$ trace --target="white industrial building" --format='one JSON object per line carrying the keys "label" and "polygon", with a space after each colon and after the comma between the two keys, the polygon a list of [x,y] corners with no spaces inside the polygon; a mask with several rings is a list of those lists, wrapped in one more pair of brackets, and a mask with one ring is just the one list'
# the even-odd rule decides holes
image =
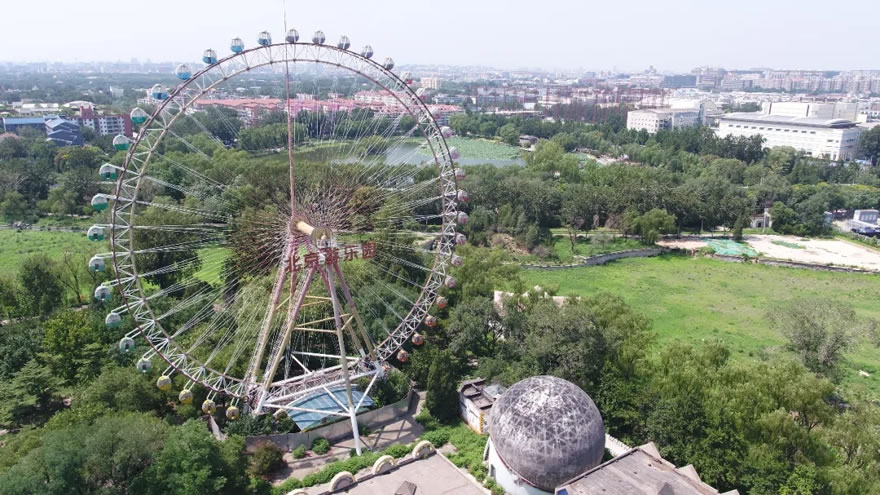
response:
{"label": "white industrial building", "polygon": [[693,127],[700,124],[700,110],[695,108],[674,109],[672,108],[657,108],[655,109],[645,109],[629,111],[627,115],[627,129],[632,130],[640,130],[645,129],[648,133],[653,134],[661,130],[669,130],[682,128]]}
{"label": "white industrial building", "polygon": [[851,120],[835,118],[800,117],[759,113],[732,113],[723,115],[719,120],[717,132],[718,136],[750,137],[759,134],[766,139],[765,146],[770,147],[788,146],[804,152],[810,156],[835,160],[845,160],[854,157],[858,149],[859,136],[862,130]]}
{"label": "white industrial building", "polygon": [[427,89],[439,90],[442,86],[442,81],[437,77],[422,77],[420,80],[420,85]]}

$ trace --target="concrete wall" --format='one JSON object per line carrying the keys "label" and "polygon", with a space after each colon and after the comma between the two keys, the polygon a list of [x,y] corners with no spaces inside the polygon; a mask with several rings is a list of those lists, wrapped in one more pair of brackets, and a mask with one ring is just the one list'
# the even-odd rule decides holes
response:
{"label": "concrete wall", "polygon": [[636,257],[650,257],[657,256],[663,253],[665,249],[659,248],[646,248],[644,249],[630,250],[604,254],[585,258],[581,262],[568,265],[550,265],[522,264],[521,267],[529,269],[554,270],[565,269],[579,267],[601,265],[617,259]]}
{"label": "concrete wall", "polygon": [[[305,432],[272,435],[250,436],[245,438],[247,451],[253,451],[261,444],[269,442],[273,443],[283,450],[290,452],[303,444],[309,449],[313,441],[321,437],[326,438],[332,443],[352,437],[350,419],[340,417],[340,421]],[[405,398],[395,403],[356,415],[358,424],[367,428],[373,430],[392,422],[408,413],[411,402],[414,396],[411,388]]]}

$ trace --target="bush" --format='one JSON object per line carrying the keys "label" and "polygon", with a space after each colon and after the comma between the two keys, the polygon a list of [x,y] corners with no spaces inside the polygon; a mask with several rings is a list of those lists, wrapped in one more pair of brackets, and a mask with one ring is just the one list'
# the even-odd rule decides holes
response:
{"label": "bush", "polygon": [[321,455],[325,454],[329,451],[330,447],[329,441],[326,438],[320,437],[313,441],[311,448],[311,450],[317,454]]}
{"label": "bush", "polygon": [[252,475],[257,476],[264,476],[283,467],[285,464],[281,450],[274,443],[264,443],[257,448],[253,456],[249,470]]}
{"label": "bush", "polygon": [[449,431],[444,430],[427,431],[422,437],[422,439],[431,442],[435,447],[439,448],[446,444],[449,440]]}
{"label": "bush", "polygon": [[283,482],[279,485],[275,486],[272,491],[274,495],[275,494],[283,495],[296,489],[302,488],[304,487],[303,483],[300,479],[296,478],[289,478]]}
{"label": "bush", "polygon": [[305,445],[301,445],[292,451],[292,455],[294,459],[301,459],[305,457],[306,455],[306,449]]}
{"label": "bush", "polygon": [[393,445],[386,449],[384,452],[385,455],[390,455],[396,459],[404,457],[410,453],[412,449],[413,445]]}

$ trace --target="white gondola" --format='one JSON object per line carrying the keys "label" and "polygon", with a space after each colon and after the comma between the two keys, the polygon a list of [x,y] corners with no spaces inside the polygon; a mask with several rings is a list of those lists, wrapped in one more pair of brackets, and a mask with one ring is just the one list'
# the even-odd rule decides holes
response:
{"label": "white gondola", "polygon": [[458,180],[462,180],[466,177],[466,173],[464,169],[460,168],[456,168],[454,171],[455,178]]}
{"label": "white gondola", "polygon": [[448,288],[454,288],[456,285],[456,281],[454,277],[448,276],[447,276],[444,282],[444,285]]}
{"label": "white gondola", "polygon": [[312,43],[317,45],[321,45],[325,42],[326,38],[325,34],[320,29],[313,34]]}
{"label": "white gondola", "polygon": [[235,53],[241,53],[244,49],[244,43],[242,39],[238,37],[231,39],[230,46],[230,50]]}
{"label": "white gondola", "polygon": [[136,106],[130,113],[130,118],[132,122],[137,125],[142,124],[147,120],[149,116],[146,111]]}
{"label": "white gondola", "polygon": [[203,52],[202,60],[204,64],[214,64],[218,61],[216,53],[213,49],[208,49]]}
{"label": "white gondola", "polygon": [[372,48],[371,45],[365,45],[362,50],[361,52],[361,56],[368,59],[372,58],[372,57],[374,53]]}
{"label": "white gondola", "polygon": [[442,128],[441,126],[441,135],[446,139],[450,139],[453,135],[453,131],[451,127],[447,126],[443,126]]}
{"label": "white gondola", "polygon": [[448,305],[448,301],[445,297],[441,296],[439,296],[435,301],[435,306],[439,309],[445,309]]}
{"label": "white gondola", "polygon": [[123,337],[119,343],[119,348],[121,352],[126,353],[132,351],[135,347],[135,340],[130,337]]}
{"label": "white gondola", "polygon": [[384,69],[390,71],[394,68],[394,62],[392,58],[391,57],[387,57],[384,62],[383,65]]}
{"label": "white gondola", "polygon": [[94,210],[99,211],[105,210],[108,206],[109,202],[109,198],[104,194],[98,194],[94,195],[91,201],[91,205]]}
{"label": "white gondola", "polygon": [[117,177],[117,172],[118,168],[114,165],[109,163],[104,163],[99,169],[99,175],[102,179],[107,180],[115,180]]}
{"label": "white gondola", "polygon": [[458,267],[460,267],[463,263],[463,259],[461,256],[457,255],[452,255],[451,260],[450,260],[452,265]]}
{"label": "white gondola", "polygon": [[297,30],[292,28],[288,30],[285,40],[289,43],[296,43],[299,39],[299,34]]}
{"label": "white gondola", "polygon": [[95,299],[101,302],[108,302],[111,298],[111,292],[109,287],[102,285],[95,288],[94,295]]}
{"label": "white gondola", "polygon": [[103,227],[97,225],[93,225],[88,229],[87,234],[87,238],[92,241],[103,241],[105,236],[105,231]]}
{"label": "white gondola", "polygon": [[339,41],[337,45],[338,48],[344,50],[348,50],[348,49],[351,45],[349,38],[347,36],[343,35],[344,36],[341,36]]}
{"label": "white gondola", "polygon": [[151,95],[154,100],[162,101],[168,98],[168,93],[165,87],[161,84],[155,84],[151,90]]}
{"label": "white gondola", "polygon": [[456,219],[456,222],[460,225],[464,225],[468,222],[469,218],[466,212],[458,212]]}
{"label": "white gondola", "polygon": [[115,312],[111,312],[106,315],[105,320],[105,327],[112,329],[120,327],[122,322],[122,318],[120,314]]}
{"label": "white gondola", "polygon": [[257,41],[259,45],[264,46],[268,46],[272,44],[271,34],[267,31],[262,31],[258,36],[258,37]]}
{"label": "white gondola", "polygon": [[124,151],[129,149],[131,142],[127,136],[121,134],[116,136],[115,136],[112,142],[114,148],[118,151]]}
{"label": "white gondola", "polygon": [[96,255],[89,260],[89,271],[93,272],[103,272],[105,267],[104,258]]}
{"label": "white gondola", "polygon": [[449,150],[449,155],[450,159],[454,160],[458,160],[459,159],[461,155],[459,150],[455,147],[450,147]]}
{"label": "white gondola", "polygon": [[455,237],[455,244],[458,245],[464,245],[467,241],[467,239],[465,235],[460,233],[457,233]]}
{"label": "white gondola", "polygon": [[137,361],[136,368],[140,373],[148,373],[152,368],[152,363],[149,359],[142,358]]}
{"label": "white gondola", "polygon": [[189,80],[192,76],[192,73],[189,67],[185,64],[179,64],[175,70],[175,74],[177,78],[183,81]]}
{"label": "white gondola", "polygon": [[469,196],[467,192],[463,190],[459,190],[457,193],[456,197],[459,202],[463,202],[464,203],[468,202],[469,198]]}

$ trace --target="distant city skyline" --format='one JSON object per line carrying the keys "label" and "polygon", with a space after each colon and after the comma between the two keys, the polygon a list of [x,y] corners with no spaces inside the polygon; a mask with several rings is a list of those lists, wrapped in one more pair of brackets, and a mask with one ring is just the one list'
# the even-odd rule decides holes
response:
{"label": "distant city skyline", "polygon": [[[784,70],[852,70],[880,68],[880,47],[875,38],[874,20],[880,17],[880,2],[869,0],[845,0],[832,4],[811,0],[797,2],[744,0],[735,4],[689,0],[662,2],[635,1],[626,3],[547,0],[539,2],[521,0],[479,1],[449,0],[437,3],[385,0],[379,2],[286,2],[288,26],[297,28],[305,40],[317,29],[323,29],[330,44],[343,34],[350,36],[354,49],[370,43],[379,57],[392,56],[398,64],[468,65],[507,69],[642,71],[651,65],[664,72],[684,72],[701,65],[734,69],[769,68]],[[208,46],[224,53],[231,37],[239,36],[252,46],[259,31],[267,28],[278,40],[284,36],[283,0],[264,2],[174,2],[167,0],[128,2],[101,0],[74,2],[54,0],[43,2],[14,2],[5,6],[3,62],[87,62],[196,60]]]}

